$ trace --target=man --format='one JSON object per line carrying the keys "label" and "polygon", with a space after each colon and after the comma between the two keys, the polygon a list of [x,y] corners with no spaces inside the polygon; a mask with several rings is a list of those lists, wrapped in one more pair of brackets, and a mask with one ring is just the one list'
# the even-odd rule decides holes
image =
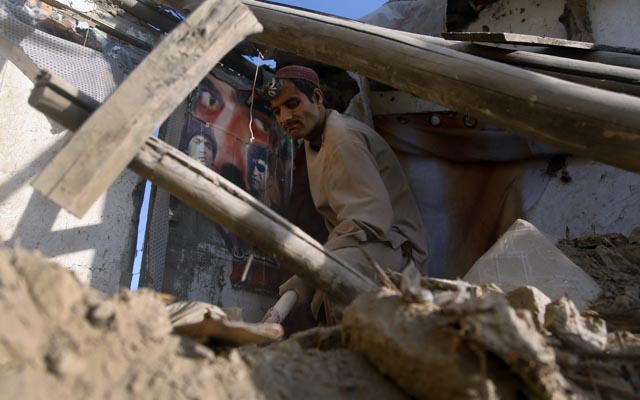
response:
{"label": "man", "polygon": [[252,143],[249,147],[247,158],[247,163],[248,169],[247,174],[248,190],[250,194],[264,202],[268,201],[265,196],[267,191],[269,175],[268,158],[268,153],[267,149],[264,145]]}
{"label": "man", "polygon": [[217,144],[212,134],[205,128],[191,132],[190,136],[187,141],[186,153],[191,157],[197,160],[207,167],[209,168],[213,168],[213,164],[217,151]]}
{"label": "man", "polygon": [[[373,276],[372,270],[361,248],[383,266],[401,271],[411,259],[419,269],[426,258],[425,236],[419,211],[399,162],[386,142],[371,128],[349,117],[325,108],[318,75],[311,69],[300,66],[288,66],[277,71],[274,80],[267,90],[276,120],[291,138],[304,140],[305,151],[310,190],[315,207],[324,218],[329,234],[325,248],[369,276]],[[281,294],[288,290],[295,290],[301,301],[308,301],[312,290],[300,277],[295,276],[280,287]],[[316,316],[323,300],[322,295],[316,294],[311,304],[312,310]]]}

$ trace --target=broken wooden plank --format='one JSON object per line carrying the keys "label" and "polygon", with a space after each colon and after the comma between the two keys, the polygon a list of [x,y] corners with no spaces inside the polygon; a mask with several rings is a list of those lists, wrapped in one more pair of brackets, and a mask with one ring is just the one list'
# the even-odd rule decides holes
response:
{"label": "broken wooden plank", "polygon": [[[325,291],[335,302],[347,304],[359,295],[376,287],[374,281],[330,253],[317,241],[247,193],[215,172],[171,146],[154,137],[147,137],[141,148],[135,155],[129,166],[133,171],[150,180],[207,217],[223,226],[263,253],[277,260],[288,270],[304,279],[315,287]],[[84,94],[60,79],[45,73],[40,75],[40,79],[29,100],[32,106],[69,129],[81,126],[98,107],[97,102],[87,101]]]}
{"label": "broken wooden plank", "polygon": [[151,135],[215,64],[223,56],[248,34],[261,31],[261,27],[251,12],[236,0],[208,0],[200,5],[188,19],[174,29],[141,63],[94,114],[88,119],[70,141],[52,160],[33,183],[34,188],[80,218],[132,160],[147,137]]}
{"label": "broken wooden plank", "polygon": [[564,39],[522,34],[501,32],[445,32],[441,34],[443,38],[451,40],[498,43],[505,44],[532,46],[544,46],[568,48],[588,50],[596,50],[625,53],[629,54],[640,55],[640,49],[592,43]]}
{"label": "broken wooden plank", "polygon": [[261,34],[251,36],[250,40],[269,45],[308,58],[356,72],[404,91],[494,124],[568,152],[601,161],[636,172],[640,171],[640,99],[630,96],[584,86],[462,53],[411,37],[402,32],[296,10],[250,0],[244,0],[265,27]]}
{"label": "broken wooden plank", "polygon": [[100,103],[63,80],[47,71],[41,71],[35,81],[35,86],[29,99],[29,104],[63,126],[72,131],[78,130],[82,124],[100,105]]}

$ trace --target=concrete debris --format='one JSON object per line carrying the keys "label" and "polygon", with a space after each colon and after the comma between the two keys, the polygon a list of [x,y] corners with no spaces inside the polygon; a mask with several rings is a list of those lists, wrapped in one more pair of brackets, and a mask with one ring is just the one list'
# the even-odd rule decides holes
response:
{"label": "concrete debris", "polygon": [[294,398],[313,398],[341,398],[370,399],[379,395],[394,400],[408,397],[381,375],[361,357],[342,348],[323,352],[316,348],[303,348],[303,343],[332,342],[328,339],[312,339],[310,334],[292,344],[282,343],[284,347],[250,347],[258,354],[246,355],[235,349],[208,348],[186,337],[172,334],[171,322],[162,297],[152,291],[142,289],[133,293],[126,290],[109,297],[82,285],[72,273],[38,256],[19,249],[0,249],[0,394],[6,399],[78,399],[97,398],[134,399],[237,399]]}
{"label": "concrete debris", "polygon": [[522,319],[500,294],[491,294],[472,302],[452,303],[451,307],[441,308],[432,304],[407,303],[397,294],[386,289],[360,296],[344,311],[343,327],[348,348],[362,354],[383,373],[389,375],[398,385],[417,398],[487,398],[495,395],[501,398],[513,398],[523,386],[545,398],[570,398],[571,387],[560,373],[553,350],[537,330],[531,320]]}
{"label": "concrete debris", "polygon": [[593,316],[581,316],[576,306],[568,299],[563,297],[551,303],[546,307],[545,320],[545,327],[561,340],[563,344],[569,347],[587,352],[594,352],[603,351],[607,345],[607,328],[604,320]]}
{"label": "concrete debris", "polygon": [[496,384],[500,379],[500,374],[491,375],[495,364],[503,374],[509,369],[493,357],[487,355],[487,365],[492,365],[483,370],[479,358],[471,347],[461,341],[455,326],[458,319],[455,315],[448,315],[439,311],[439,307],[429,303],[408,303],[397,293],[384,289],[377,292],[369,293],[358,298],[346,308],[343,317],[343,329],[347,346],[350,350],[364,355],[379,371],[388,376],[409,394],[417,398],[446,399],[455,399],[482,398],[488,392],[494,393],[500,387],[500,398],[513,398],[516,390],[509,380]]}
{"label": "concrete debris", "polygon": [[319,400],[344,398],[345,399],[409,399],[408,395],[401,390],[387,378],[382,375],[363,357],[347,350],[340,343],[341,331],[319,328],[301,336],[294,336],[289,340],[274,344],[266,348],[249,347],[243,353],[244,359],[251,368],[253,384],[260,388],[265,399],[315,399]]}
{"label": "concrete debris", "polygon": [[545,322],[545,312],[547,305],[552,302],[546,295],[536,288],[531,286],[524,286],[511,291],[506,294],[507,299],[512,307],[517,310],[525,309],[529,311],[538,330],[542,330]]}
{"label": "concrete debris", "polygon": [[576,265],[566,256],[534,226],[528,222],[518,219],[502,236],[472,267],[463,279],[469,282],[478,284],[492,282],[496,284],[505,291],[510,291],[521,286],[535,286],[553,300],[566,295],[582,310],[587,308],[591,302],[597,298],[601,291],[597,283],[585,272]]}
{"label": "concrete debris", "polygon": [[[166,308],[164,296],[145,289],[133,293],[124,290],[110,297],[83,286],[71,273],[27,251],[0,249],[0,391],[7,398],[83,398],[164,399],[187,398],[270,399],[303,398],[395,399],[416,398],[442,399],[587,398],[630,398],[640,385],[640,337],[631,332],[609,332],[608,338],[602,322],[585,313],[581,316],[575,306],[565,298],[547,305],[546,325],[540,327],[533,319],[547,299],[532,287],[522,287],[505,295],[491,285],[483,287],[462,282],[411,276],[409,296],[396,289],[383,288],[359,297],[345,309],[342,325],[303,331],[285,340],[259,346],[224,347],[232,341],[207,334],[211,324],[227,329],[237,323],[243,330],[231,334],[238,338],[270,326],[230,321],[225,312],[214,305],[198,302],[178,302]],[[208,335],[201,343],[181,334],[180,327],[197,327]],[[390,274],[391,287],[401,286],[401,274]],[[422,297],[423,290],[433,294],[433,303]]]}
{"label": "concrete debris", "polygon": [[570,398],[571,388],[560,372],[556,363],[554,350],[547,343],[545,339],[537,330],[531,318],[531,313],[517,313],[509,304],[504,296],[497,294],[490,294],[473,302],[468,302],[457,306],[453,309],[459,314],[461,330],[469,340],[479,344],[485,349],[500,357],[507,364],[520,376],[533,392],[545,398]]}
{"label": "concrete debris", "polygon": [[411,302],[434,302],[433,294],[428,290],[421,287],[421,274],[412,261],[402,272],[400,290],[404,299]]}
{"label": "concrete debris", "polygon": [[558,246],[568,257],[590,275],[602,287],[602,294],[591,304],[591,309],[596,311],[606,320],[609,327],[620,330],[640,331],[640,226],[632,231],[628,238],[621,234],[615,233],[600,235],[593,235],[567,240],[561,240]]}

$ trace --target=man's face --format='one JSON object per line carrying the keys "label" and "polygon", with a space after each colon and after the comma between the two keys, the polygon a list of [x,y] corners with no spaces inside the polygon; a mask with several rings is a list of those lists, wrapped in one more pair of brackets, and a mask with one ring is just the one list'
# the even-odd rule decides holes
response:
{"label": "man's face", "polygon": [[263,159],[257,158],[254,161],[249,182],[251,189],[261,195],[265,192],[267,187],[268,167],[267,163]]}
{"label": "man's face", "polygon": [[308,138],[309,134],[316,131],[321,126],[323,117],[322,108],[322,95],[318,88],[314,93],[314,101],[312,101],[289,80],[284,80],[278,96],[271,100],[271,108],[278,122],[289,136],[295,139],[301,139]]}
{"label": "man's face", "polygon": [[192,137],[188,145],[188,152],[189,156],[199,161],[207,167],[212,168],[213,162],[213,154],[212,143],[205,136],[197,135]]}

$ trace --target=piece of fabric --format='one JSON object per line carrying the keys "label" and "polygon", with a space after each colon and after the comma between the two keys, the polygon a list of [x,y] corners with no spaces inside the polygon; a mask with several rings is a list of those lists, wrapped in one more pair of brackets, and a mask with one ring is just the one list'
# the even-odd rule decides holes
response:
{"label": "piece of fabric", "polygon": [[[324,218],[330,236],[324,246],[331,251],[347,248],[356,248],[366,243],[379,243],[391,253],[402,254],[402,248],[409,251],[419,269],[426,259],[426,247],[424,230],[418,208],[403,171],[395,155],[388,145],[375,131],[356,120],[332,110],[328,112],[323,135],[323,142],[319,151],[315,150],[305,141],[305,149],[311,194],[316,208]],[[397,269],[404,266],[380,264],[384,267]]]}

